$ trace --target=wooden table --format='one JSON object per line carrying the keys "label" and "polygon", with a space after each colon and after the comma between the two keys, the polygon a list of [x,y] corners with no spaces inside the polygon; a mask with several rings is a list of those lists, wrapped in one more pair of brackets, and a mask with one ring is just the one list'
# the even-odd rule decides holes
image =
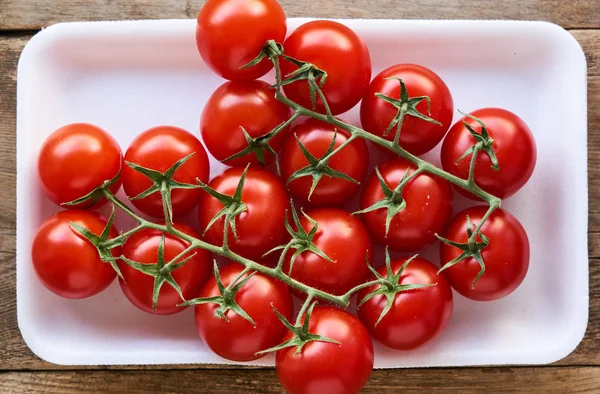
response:
{"label": "wooden table", "polygon": [[[40,361],[26,346],[17,327],[15,296],[15,170],[16,65],[23,46],[40,28],[62,21],[131,19],[194,18],[204,0],[0,0],[0,158],[0,299],[0,393],[40,392],[67,393],[86,390],[123,393],[178,392],[186,393],[199,392],[283,392],[272,369],[237,369],[212,366],[189,366],[65,368]],[[377,18],[480,19],[510,19],[551,21],[569,29],[584,48],[588,62],[589,128],[589,190],[590,314],[589,325],[585,338],[576,351],[563,360],[548,366],[528,367],[390,370],[374,372],[364,392],[438,392],[444,390],[455,392],[525,392],[548,393],[600,392],[600,90],[600,0],[422,0],[413,2],[397,0],[280,0],[289,16]]]}

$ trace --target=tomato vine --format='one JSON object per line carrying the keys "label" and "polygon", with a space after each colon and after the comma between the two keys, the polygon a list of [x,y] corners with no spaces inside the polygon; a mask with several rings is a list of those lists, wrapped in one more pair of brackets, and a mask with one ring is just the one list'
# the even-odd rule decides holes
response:
{"label": "tomato vine", "polygon": [[[334,295],[310,286],[292,278],[289,273],[284,272],[282,262],[290,249],[295,249],[294,257],[305,251],[310,251],[330,260],[311,241],[318,228],[318,223],[309,220],[314,227],[306,233],[299,224],[298,214],[292,206],[292,213],[297,231],[287,222],[286,227],[293,240],[271,251],[282,251],[279,263],[273,268],[262,265],[233,252],[227,243],[228,231],[232,231],[235,237],[235,217],[247,209],[241,197],[245,171],[234,196],[222,195],[198,180],[196,185],[178,183],[172,179],[177,169],[192,155],[183,158],[164,173],[150,170],[133,163],[126,164],[151,179],[153,184],[148,190],[142,193],[144,197],[152,193],[161,193],[165,219],[164,224],[155,223],[145,219],[134,212],[110,190],[111,183],[107,182],[97,190],[84,197],[73,202],[78,204],[98,196],[100,191],[108,201],[123,211],[137,222],[137,227],[114,238],[93,237],[80,227],[75,228],[97,248],[102,259],[114,266],[115,258],[111,255],[110,250],[123,244],[126,239],[134,233],[146,229],[153,229],[180,238],[190,245],[176,257],[162,264],[159,272],[148,273],[136,262],[124,259],[130,266],[143,272],[155,276],[161,285],[167,284],[179,291],[178,285],[171,280],[169,273],[186,262],[189,258],[184,258],[197,249],[204,249],[245,266],[243,273],[257,272],[270,276],[307,295],[302,311],[309,310],[310,303],[318,299],[344,307],[348,306],[351,296],[363,288],[378,285],[383,289],[392,289],[395,293],[402,290],[389,284],[398,278],[377,275],[375,280],[358,285],[342,295]],[[395,139],[390,141],[334,117],[321,90],[327,79],[327,74],[310,63],[288,57],[283,52],[283,47],[274,41],[269,41],[255,60],[247,65],[251,66],[267,59],[273,63],[277,80],[274,85],[275,98],[293,111],[291,118],[262,137],[255,139],[248,138],[248,147],[231,158],[264,149],[266,143],[282,131],[295,119],[302,116],[313,118],[348,131],[351,136],[336,149],[330,148],[322,158],[318,159],[311,156],[311,166],[326,176],[338,176],[337,172],[329,168],[328,161],[349,143],[358,138],[370,141],[393,152],[414,164],[417,169],[401,183],[397,190],[388,189],[389,199],[397,203],[403,185],[418,174],[427,173],[440,177],[478,197],[489,205],[487,212],[474,229],[468,231],[468,243],[459,246],[465,251],[460,258],[442,266],[440,272],[466,258],[473,257],[481,264],[481,271],[477,278],[484,274],[486,268],[479,251],[487,246],[485,235],[480,232],[483,224],[501,204],[501,199],[485,191],[472,180],[477,155],[484,152],[494,159],[494,153],[487,133],[480,135],[473,131],[477,142],[463,157],[472,154],[471,166],[468,179],[462,179],[443,170],[409,152],[398,143],[402,121],[405,116],[415,116],[431,122],[437,122],[413,108],[423,100],[430,101],[427,97],[409,98],[402,80],[398,80],[402,93],[400,101],[384,96],[378,97],[398,107],[398,115],[391,121],[388,131],[397,128]],[[200,188],[219,199],[224,207],[210,223],[225,215],[223,246],[217,246],[178,230],[172,225],[171,190],[182,189]],[[305,80],[309,85],[314,106],[317,96],[322,102],[326,113],[321,113],[292,101],[283,94],[282,87],[289,83]],[[231,302],[231,291],[239,288],[223,288],[223,295],[209,300],[182,300],[182,305],[200,302],[224,303],[219,311],[231,309],[244,316],[245,312]],[[283,78],[279,62],[282,58],[297,65],[299,70]],[[387,226],[395,213],[402,208],[402,204],[390,211]],[[155,286],[153,298],[156,307],[160,286]],[[390,204],[377,203],[371,209],[385,208]],[[299,320],[294,327],[288,321],[285,325],[300,330]],[[437,237],[443,242],[458,246],[443,238]],[[293,344],[302,346],[303,340]],[[296,178],[307,174],[295,174]],[[237,285],[243,286],[244,280]],[[112,223],[112,215],[108,227]]]}

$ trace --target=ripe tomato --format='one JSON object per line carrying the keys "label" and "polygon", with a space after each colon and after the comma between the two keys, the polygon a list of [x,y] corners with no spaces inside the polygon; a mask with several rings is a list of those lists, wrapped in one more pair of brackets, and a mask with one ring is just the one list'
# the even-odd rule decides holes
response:
{"label": "ripe tomato", "polygon": [[[308,166],[309,162],[302,152],[296,139],[297,137],[307,150],[316,158],[321,159],[328,150],[335,135],[335,144],[332,149],[338,148],[350,138],[350,132],[311,118],[293,128],[285,143],[281,153],[281,164],[282,178],[286,181],[297,171]],[[323,175],[309,200],[309,195],[313,180],[312,176],[297,178],[288,184],[288,188],[293,195],[306,203],[317,205],[331,205],[344,203],[359,190],[360,185],[341,178],[335,178]],[[331,158],[328,163],[331,169],[341,172],[358,182],[362,182],[366,176],[369,158],[366,143],[361,139],[356,139]]]}
{"label": "ripe tomato", "polygon": [[[264,136],[276,127],[289,119],[291,115],[291,109],[274,98],[275,91],[266,83],[262,81],[249,81],[245,82],[228,82],[220,86],[210,97],[203,110],[200,122],[200,129],[203,141],[211,154],[218,160],[222,161],[242,151],[249,146],[241,128],[242,126],[252,138]],[[253,152],[235,159],[226,161],[224,163],[233,166],[242,166],[248,163],[256,164],[260,163]],[[271,140],[269,145],[275,152],[279,150],[287,132],[287,127]],[[264,163],[267,164],[274,161],[274,156],[263,149],[264,155]]]}
{"label": "ripe tomato", "polygon": [[[492,167],[492,162],[487,153],[482,152],[477,156],[474,175],[475,183],[484,190],[502,199],[508,198],[517,192],[530,178],[534,170],[537,158],[537,150],[533,135],[525,122],[516,115],[506,110],[497,108],[486,108],[473,111],[471,115],[478,118],[485,124],[490,136],[493,140],[492,148],[498,160],[499,170],[495,171]],[[464,125],[463,121],[467,122],[477,133],[481,133],[482,127],[475,121],[465,117],[455,124],[448,133],[442,145],[441,156],[443,169],[464,179],[468,178],[472,154],[457,162],[458,159],[471,147],[477,142]],[[461,188],[455,188],[462,194],[476,200],[475,196]]]}
{"label": "ripe tomato", "polygon": [[[224,358],[235,361],[249,361],[264,357],[255,353],[278,345],[286,330],[273,310],[274,308],[287,319],[291,321],[293,314],[293,303],[291,294],[285,284],[265,275],[257,273],[235,294],[235,301],[252,319],[256,323],[256,327],[247,320],[230,309],[226,314],[228,321],[215,316],[215,312],[218,308],[218,304],[200,304],[195,306],[195,320],[198,331],[202,339],[212,351]],[[223,285],[227,287],[236,279],[243,270],[243,266],[234,263],[228,265],[220,270],[220,275]],[[221,296],[214,276],[206,284],[202,289],[199,296],[203,298]]]}
{"label": "ripe tomato", "polygon": [[[308,62],[327,73],[328,77],[323,88],[323,93],[329,105],[333,115],[340,114],[347,111],[353,107],[360,101],[368,87],[371,76],[371,61],[369,52],[367,47],[356,33],[346,26],[336,22],[324,20],[316,20],[304,24],[297,28],[283,43],[285,54],[300,61]],[[292,83],[284,86],[285,95],[295,102],[307,108],[312,108],[312,104],[307,80]],[[287,75],[299,68],[289,61],[283,60],[281,64],[282,75]],[[318,112],[325,113],[325,109],[321,100],[317,98],[316,103]]]}
{"label": "ripe tomato", "polygon": [[[189,300],[197,296],[203,286],[212,274],[212,261],[210,253],[202,249],[195,249],[194,251],[184,256],[184,258],[196,254],[182,266],[171,272],[173,278],[180,288],[185,299]],[[118,279],[122,290],[131,303],[141,310],[153,314],[153,290],[155,279],[137,270],[120,260],[118,264],[125,281]],[[153,229],[143,229],[129,237],[123,247],[123,256],[133,261],[145,264],[158,264],[158,251],[163,233]],[[177,292],[172,286],[165,282],[160,289],[156,314],[161,315],[169,315],[182,311],[184,307],[177,307],[183,301]],[[188,247],[189,243],[169,234],[164,234],[164,261],[168,263]],[[197,233],[190,227],[181,223],[175,223],[175,228],[190,236],[199,237]]]}
{"label": "ripe tomato", "polygon": [[411,64],[398,64],[384,70],[375,77],[371,83],[362,100],[360,116],[363,128],[371,133],[387,139],[393,141],[396,134],[396,127],[392,128],[388,135],[384,136],[391,122],[398,113],[398,109],[376,96],[377,93],[381,93],[388,97],[395,99],[400,99],[400,84],[398,80],[388,78],[401,78],[405,84],[409,97],[426,96],[430,98],[431,105],[429,113],[427,101],[423,100],[415,107],[418,112],[441,123],[441,126],[410,115],[406,115],[403,122],[400,137],[400,144],[403,148],[416,155],[421,155],[431,150],[441,141],[451,125],[454,109],[453,98],[447,86],[441,78],[432,71],[422,66]]}
{"label": "ripe tomato", "polygon": [[[444,271],[452,287],[465,297],[479,301],[490,301],[502,298],[513,292],[523,281],[528,271],[530,254],[529,241],[525,230],[516,218],[506,211],[501,209],[496,209],[480,229],[483,235],[489,238],[489,245],[482,250],[481,254],[486,268],[485,273],[476,283],[473,290],[472,286],[473,282],[480,270],[480,264],[473,258],[467,258]],[[478,225],[488,208],[484,206],[476,206],[462,211],[454,217],[445,236],[449,240],[460,243],[467,243],[467,215],[471,219],[473,226]],[[440,247],[441,264],[443,265],[461,255],[463,251],[455,247],[442,243]]]}
{"label": "ripe tomato", "polygon": [[[238,239],[236,240],[230,227],[228,231],[228,246],[234,252],[248,258],[259,260],[267,252],[283,243],[287,236],[287,232],[285,228],[285,215],[289,205],[288,199],[284,186],[276,176],[262,169],[249,167],[242,191],[242,201],[246,206],[246,210],[235,218]],[[234,196],[244,169],[234,166],[212,180],[209,186],[223,195]],[[202,193],[199,212],[200,229],[205,229],[216,214],[223,209],[223,204],[207,193]],[[217,245],[222,245],[224,232],[224,217],[221,217],[206,230],[204,237],[208,242]]]}
{"label": "ripe tomato", "polygon": [[[346,394],[359,393],[362,388],[368,380],[373,368],[374,357],[373,346],[367,330],[356,317],[340,309],[329,306],[316,306],[309,321],[309,332],[316,335],[324,336],[339,342],[340,344],[312,341],[305,345],[300,354],[295,355],[296,347],[289,347],[276,352],[276,373],[281,383],[287,392],[291,394],[325,393],[330,394]],[[284,341],[291,339],[292,334],[288,332],[284,337]]]}
{"label": "ripe tomato", "polygon": [[272,65],[268,59],[264,59],[257,65],[244,69],[240,69],[258,56],[266,42],[271,39],[281,43],[284,39],[287,31],[286,19],[284,11],[276,0],[208,0],[201,9],[197,18],[196,39],[197,48],[205,63],[217,74],[226,79],[233,80],[251,80],[261,77],[271,69]]}
{"label": "ripe tomato", "polygon": [[[180,128],[169,126],[158,126],[145,131],[133,140],[125,155],[125,160],[150,169],[164,173],[178,161],[186,156],[195,153],[174,173],[173,180],[181,183],[196,184],[197,178],[206,183],[209,177],[209,164],[208,157],[200,141],[190,133]],[[201,195],[201,189],[174,189],[171,193],[171,200],[174,217],[188,212],[197,206]],[[127,196],[133,198],[151,187],[153,183],[147,176],[125,165],[122,172],[123,187]],[[132,200],[133,205],[142,212],[153,217],[164,217],[161,193],[157,192],[138,200]]]}
{"label": "ripe tomato", "polygon": [[[305,213],[318,223],[318,230],[313,239],[313,244],[333,261],[329,261],[310,251],[306,251],[297,256],[292,267],[291,277],[305,284],[335,295],[342,295],[361,283],[368,274],[367,257],[372,258],[372,246],[368,232],[360,220],[344,210],[331,208],[320,208]],[[300,216],[300,223],[308,234],[314,227],[305,216]],[[283,266],[284,272],[289,273],[293,250],[287,256]],[[299,292],[293,289],[294,294],[301,296]]]}
{"label": "ripe tomato", "polygon": [[[448,182],[441,178],[427,173],[421,173],[407,183],[402,192],[402,198],[406,203],[405,208],[395,215],[390,223],[389,232],[386,237],[386,220],[388,213],[388,209],[380,209],[362,214],[366,224],[370,232],[379,242],[388,246],[393,249],[404,252],[415,251],[422,249],[437,240],[434,234],[444,232],[452,216],[453,206],[453,199],[452,190]],[[414,172],[417,167],[404,159],[398,158],[387,162],[378,167],[383,178],[390,189],[394,190],[401,182],[407,171]],[[384,194],[377,176],[374,172],[367,181],[360,200],[360,210],[366,209],[384,198]]]}
{"label": "ripe tomato", "polygon": [[[453,304],[451,287],[443,274],[437,275],[438,267],[426,260],[418,257],[408,263],[402,272],[398,285],[416,285],[435,284],[435,286],[403,291],[396,294],[390,310],[380,322],[376,324],[388,302],[385,295],[377,295],[365,302],[358,310],[358,316],[374,338],[387,347],[399,350],[408,350],[416,348],[431,340],[443,331],[451,317]],[[360,290],[357,299],[359,303],[370,293],[381,286],[376,285]],[[402,258],[391,263],[392,272],[396,275],[408,259]],[[384,265],[378,271],[381,276],[386,277],[387,270]]]}
{"label": "ripe tomato", "polygon": [[[52,292],[62,297],[73,299],[87,298],[99,293],[111,284],[117,274],[109,264],[102,261],[95,246],[78,232],[70,226],[71,222],[79,224],[98,236],[102,233],[108,221],[96,212],[79,210],[61,211],[52,216],[42,223],[34,239],[32,247],[32,260],[34,269],[42,284]],[[114,238],[118,236],[118,231],[112,225],[108,238]],[[114,257],[119,257],[122,249],[118,247],[111,251]]]}
{"label": "ripe tomato", "polygon": [[[73,201],[88,194],[105,182],[114,179],[119,173],[123,164],[122,152],[117,142],[104,130],[91,124],[77,123],[59,128],[47,138],[41,148],[38,160],[38,171],[42,187],[46,195],[58,205]],[[103,198],[98,201],[88,201],[69,208],[97,208],[107,201]],[[114,194],[118,191],[122,182],[119,180],[109,188]]]}

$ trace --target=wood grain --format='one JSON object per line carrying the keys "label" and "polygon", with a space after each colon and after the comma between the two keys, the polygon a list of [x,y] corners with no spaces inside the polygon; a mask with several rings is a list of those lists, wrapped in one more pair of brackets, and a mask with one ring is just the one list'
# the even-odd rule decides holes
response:
{"label": "wood grain", "polygon": [[[0,299],[0,371],[0,392],[16,393],[35,392],[72,393],[81,391],[132,393],[165,392],[180,393],[283,392],[277,381],[274,371],[270,369],[234,369],[230,367],[186,365],[170,366],[92,367],[98,371],[61,371],[67,368],[46,363],[34,356],[24,343],[17,328],[15,297],[15,121],[16,103],[15,96],[16,66],[19,54],[31,35],[17,30],[40,28],[56,22],[70,20],[176,18],[192,18],[204,1],[98,0],[0,0],[0,158]],[[590,272],[590,319],[586,337],[575,352],[552,367],[488,368],[375,371],[364,392],[449,392],[472,393],[488,392],[577,393],[600,393],[600,30],[572,30],[583,47],[588,61],[589,85],[589,184],[590,206],[589,230]],[[596,0],[576,0],[568,2],[543,0],[525,2],[513,0],[458,0],[454,1],[426,0],[413,3],[394,0],[334,0],[326,2],[284,0],[283,5],[290,16],[341,17],[539,19],[557,22],[566,27],[600,28],[600,3]],[[145,369],[141,373],[132,369]]]}
{"label": "wood grain", "polygon": [[[569,1],[557,0],[450,0],[446,1],[436,0],[407,1],[393,0],[341,0],[311,1],[279,0],[289,16],[304,16],[338,18],[395,18],[418,19],[496,19],[541,20],[554,22],[566,28],[600,28],[600,3],[596,0],[573,0]],[[195,18],[205,0],[84,0],[0,0],[0,30],[35,30],[58,22],[84,20],[156,19],[161,18]]]}
{"label": "wood grain", "polygon": [[[14,372],[0,374],[0,391],[15,394],[37,392],[48,392],[59,394],[86,392],[117,392],[121,394],[164,393],[284,393],[273,370],[206,370],[204,371],[144,371],[143,373],[128,371]],[[374,372],[362,393],[381,393],[388,392],[408,394],[415,393],[518,393],[550,394],[555,393],[600,393],[600,374],[598,368],[586,367],[546,367],[544,368],[487,368],[465,369],[422,369],[387,371],[383,370]]]}

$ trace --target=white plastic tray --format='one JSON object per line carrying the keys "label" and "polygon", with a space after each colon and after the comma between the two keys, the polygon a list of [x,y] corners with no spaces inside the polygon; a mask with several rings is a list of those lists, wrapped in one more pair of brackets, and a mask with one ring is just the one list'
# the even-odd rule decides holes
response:
{"label": "white plastic tray", "polygon": [[[521,220],[531,240],[531,268],[523,285],[508,298],[492,303],[475,303],[456,295],[454,314],[446,331],[437,339],[417,351],[403,353],[386,350],[376,344],[376,368],[549,363],[565,357],[578,345],[584,334],[588,319],[586,61],[581,47],[571,35],[556,25],[538,22],[344,20],[367,42],[371,52],[375,74],[389,65],[407,62],[422,64],[436,71],[447,83],[453,94],[456,107],[464,111],[494,105],[515,111],[529,124],[537,140],[539,156],[536,171],[526,187],[503,205]],[[209,352],[195,332],[192,309],[170,317],[156,317],[140,312],[123,297],[116,281],[107,291],[90,299],[78,301],[64,300],[50,293],[37,281],[30,262],[30,246],[40,222],[57,210],[43,195],[37,181],[36,156],[44,138],[61,125],[73,122],[91,122],[114,134],[124,151],[135,135],[153,126],[169,123],[197,133],[200,112],[211,92],[223,82],[208,70],[197,53],[194,40],[195,20],[170,20],[58,24],[37,34],[25,47],[18,68],[17,175],[17,299],[18,321],[23,337],[34,353],[52,363],[76,365],[117,364],[230,363]],[[358,122],[356,108],[342,118]],[[290,19],[289,31],[306,20]],[[255,364],[272,365],[273,357],[266,357]],[[457,198],[457,210],[465,204]],[[436,162],[437,151],[428,156]],[[436,258],[434,249],[425,255]],[[221,169],[215,165],[213,175]]]}

